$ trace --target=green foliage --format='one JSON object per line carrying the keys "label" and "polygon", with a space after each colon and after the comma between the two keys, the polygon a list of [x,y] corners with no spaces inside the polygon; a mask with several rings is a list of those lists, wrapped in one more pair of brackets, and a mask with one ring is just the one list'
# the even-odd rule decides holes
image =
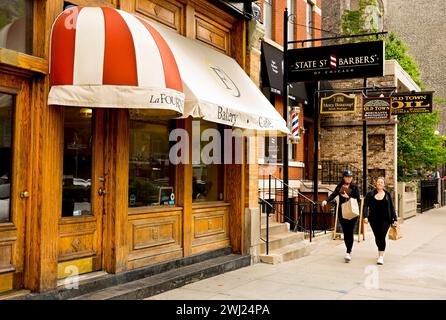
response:
{"label": "green foliage", "polygon": [[[342,31],[343,35],[356,35],[360,34],[369,33],[379,32],[379,25],[372,19],[381,19],[384,14],[375,12],[375,15],[371,15],[370,8],[377,8],[376,0],[360,0],[358,10],[346,10],[343,14],[341,23]],[[353,38],[347,42],[368,41],[376,40],[376,36],[365,36],[367,37]]]}
{"label": "green foliage", "polygon": [[413,59],[408,53],[408,47],[396,34],[391,32],[388,36],[385,43],[385,55],[387,60],[393,59],[398,61],[402,68],[408,73],[418,86],[422,86],[420,78],[420,71],[418,67]]}
{"label": "green foliage", "polygon": [[446,136],[435,135],[435,131],[440,119],[438,111],[428,114],[408,114],[399,116],[398,135],[398,177],[400,181],[406,181],[412,177],[414,171],[422,172],[428,170],[435,170],[436,166],[446,162],[446,149],[444,145],[446,141]]}

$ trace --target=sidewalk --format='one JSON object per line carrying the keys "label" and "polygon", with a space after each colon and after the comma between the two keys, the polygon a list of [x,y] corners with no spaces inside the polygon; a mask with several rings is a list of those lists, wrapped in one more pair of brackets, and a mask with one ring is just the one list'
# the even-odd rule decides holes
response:
{"label": "sidewalk", "polygon": [[372,233],[366,231],[366,240],[358,243],[356,236],[352,254],[352,261],[347,264],[343,259],[345,248],[342,240],[331,240],[320,245],[310,256],[278,265],[257,264],[194,283],[147,299],[206,300],[210,299],[233,300],[259,300],[342,299],[446,299],[446,206],[426,212],[404,222],[401,226],[405,238],[395,241],[388,240],[384,266],[376,265],[377,251]]}

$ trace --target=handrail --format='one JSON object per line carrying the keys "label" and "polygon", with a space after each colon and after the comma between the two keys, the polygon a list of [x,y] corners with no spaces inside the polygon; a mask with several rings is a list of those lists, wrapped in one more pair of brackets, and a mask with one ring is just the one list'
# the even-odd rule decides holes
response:
{"label": "handrail", "polygon": [[266,204],[273,210],[274,210],[274,206],[266,200],[260,197],[258,197],[260,201],[261,201]]}
{"label": "handrail", "polygon": [[[269,213],[267,209],[266,216],[266,240],[262,238],[261,233],[260,231],[260,239],[266,243],[266,254],[269,255]],[[273,205],[264,199],[260,197],[258,197],[261,202],[262,203],[267,204],[274,213],[275,209]],[[262,228],[262,224],[260,222],[260,229]],[[261,216],[260,214],[260,218],[261,220]]]}
{"label": "handrail", "polygon": [[290,189],[295,192],[299,195],[301,196],[312,203],[314,205],[318,203],[316,202],[315,202],[311,199],[302,194],[300,191],[290,186],[284,182],[280,178],[274,177],[276,176],[271,175],[271,177],[280,182],[284,185],[288,187]]}

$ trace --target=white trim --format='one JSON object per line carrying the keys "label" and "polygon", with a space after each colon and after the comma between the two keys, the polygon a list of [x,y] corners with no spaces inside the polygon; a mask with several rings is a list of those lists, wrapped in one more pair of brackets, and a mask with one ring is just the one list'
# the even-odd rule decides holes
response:
{"label": "white trim", "polygon": [[322,11],[321,8],[320,8],[315,5],[314,4],[314,8],[313,11],[317,14],[321,16],[322,15]]}
{"label": "white trim", "polygon": [[[288,166],[291,167],[304,168],[305,166],[306,165],[302,162],[296,161],[289,161]],[[265,162],[264,158],[258,158],[258,164],[263,164],[271,166],[283,166],[283,163],[265,163]]]}
{"label": "white trim", "polygon": [[[171,89],[163,89],[146,87],[118,86],[103,85],[93,86],[88,85],[80,86],[63,85],[61,86],[52,86],[48,96],[48,105],[55,105],[100,108],[120,108],[151,109],[164,110],[173,115],[182,115],[184,108],[184,94]],[[160,98],[162,94],[169,97],[169,101]]]}
{"label": "white trim", "polygon": [[[415,91],[419,92],[421,91],[420,87],[416,84],[410,76],[400,65],[396,60],[386,60],[385,63],[385,75],[393,75],[397,81],[399,81],[404,85],[408,92],[409,91]],[[397,83],[394,84],[397,85]]]}

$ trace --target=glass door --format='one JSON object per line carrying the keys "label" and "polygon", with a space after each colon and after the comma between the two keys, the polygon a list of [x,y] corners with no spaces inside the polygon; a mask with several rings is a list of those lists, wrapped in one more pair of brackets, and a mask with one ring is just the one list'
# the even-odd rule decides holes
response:
{"label": "glass door", "polygon": [[30,148],[29,87],[26,81],[14,77],[14,79],[4,76],[0,76],[0,82],[6,84],[9,88],[3,88],[0,84],[0,293],[23,287],[25,234],[25,220],[29,207],[30,192],[28,187],[30,174],[29,162]]}
{"label": "glass door", "polygon": [[74,275],[90,272],[102,269],[102,222],[104,211],[105,186],[104,163],[104,129],[103,124],[104,110],[97,111],[87,108],[74,108],[64,107],[63,161],[62,192],[62,211],[59,226],[59,244],[58,275],[59,279]]}

